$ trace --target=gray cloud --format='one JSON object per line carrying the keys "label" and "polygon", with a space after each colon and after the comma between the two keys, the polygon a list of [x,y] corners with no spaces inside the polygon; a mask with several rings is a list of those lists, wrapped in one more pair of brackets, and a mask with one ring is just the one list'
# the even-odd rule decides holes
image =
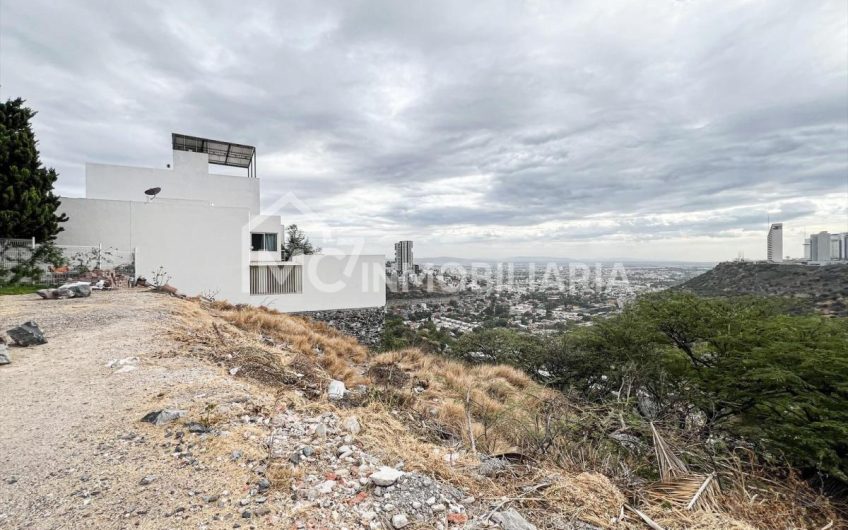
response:
{"label": "gray cloud", "polygon": [[593,239],[617,245],[623,240],[651,241],[654,254],[672,258],[688,237],[694,250],[705,236],[734,241],[717,260],[752,246],[767,216],[805,226],[845,230],[848,198],[848,8],[844,2],[721,3],[660,1],[651,3],[551,2],[248,2],[115,3],[94,1],[71,4],[31,0],[10,0],[0,5],[0,82],[3,97],[24,97],[40,112],[36,122],[43,159],[61,172],[60,192],[81,194],[85,160],[151,166],[169,161],[169,132],[178,131],[257,145],[264,194],[269,205],[277,194],[292,191],[322,216],[321,226],[341,235],[367,236],[373,248],[386,251],[392,238],[413,237],[424,253],[442,254],[455,250],[512,254],[501,247],[522,244],[527,251],[556,241],[562,253]]}

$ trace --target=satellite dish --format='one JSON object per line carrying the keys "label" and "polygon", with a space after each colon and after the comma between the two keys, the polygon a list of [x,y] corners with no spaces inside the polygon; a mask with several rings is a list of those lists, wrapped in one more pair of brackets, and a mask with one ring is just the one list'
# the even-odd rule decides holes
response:
{"label": "satellite dish", "polygon": [[157,195],[157,194],[161,192],[161,188],[159,187],[156,187],[145,190],[144,193],[149,197],[148,201],[152,201]]}

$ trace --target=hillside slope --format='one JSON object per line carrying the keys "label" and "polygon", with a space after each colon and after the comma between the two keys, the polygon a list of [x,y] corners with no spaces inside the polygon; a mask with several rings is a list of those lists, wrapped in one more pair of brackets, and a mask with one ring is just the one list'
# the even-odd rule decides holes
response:
{"label": "hillside slope", "polygon": [[[743,494],[711,488],[694,510],[684,509],[706,475],[685,474],[658,485],[651,430],[629,407],[616,411],[574,401],[536,383],[515,368],[493,365],[471,366],[415,350],[376,353],[326,325],[264,309],[179,299],[140,291],[97,293],[86,299],[43,301],[24,296],[6,297],[0,309],[3,325],[34,319],[42,324],[50,342],[41,346],[11,349],[13,364],[1,367],[0,453],[13,456],[0,462],[0,526],[50,528],[66,525],[97,528],[232,527],[339,528],[379,530],[426,528],[528,530],[646,529],[642,516],[623,507],[633,505],[664,528],[770,528],[782,521],[807,528],[812,507],[825,502],[814,496],[798,497],[783,484],[760,482],[747,475]],[[180,410],[182,415],[157,426],[141,420],[149,411]],[[341,399],[331,399],[331,381],[343,381],[348,389]],[[716,469],[722,483],[730,485],[739,469]],[[661,442],[664,459],[684,441]],[[815,516],[815,528],[834,518]],[[127,355],[125,366],[107,361]]]}
{"label": "hillside slope", "polygon": [[809,266],[797,264],[776,264],[760,262],[743,262],[724,262],[707,272],[689,280],[676,288],[690,291],[701,296],[716,296],[755,295],[778,296],[796,299],[803,305],[811,307],[825,314],[848,316],[848,264],[843,264],[824,266]]}

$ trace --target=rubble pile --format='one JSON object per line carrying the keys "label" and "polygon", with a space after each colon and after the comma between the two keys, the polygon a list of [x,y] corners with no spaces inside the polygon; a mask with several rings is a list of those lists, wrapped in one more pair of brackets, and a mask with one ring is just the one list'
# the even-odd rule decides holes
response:
{"label": "rubble pile", "polygon": [[381,341],[385,318],[385,310],[381,307],[375,308],[348,309],[340,310],[303,312],[299,314],[327,324],[340,331],[357,339],[361,344],[369,346],[378,346]]}
{"label": "rubble pile", "polygon": [[351,416],[343,420],[336,413],[327,413],[313,417],[305,417],[289,410],[273,417],[270,424],[271,433],[267,441],[272,461],[280,462],[302,477],[290,485],[296,502],[295,508],[316,504],[310,512],[309,519],[301,522],[308,525],[311,520],[319,521],[326,516],[338,527],[384,528],[383,524],[387,522],[395,529],[416,523],[430,524],[437,528],[446,528],[450,520],[456,523],[468,521],[467,505],[475,503],[473,498],[450,485],[421,474],[404,472],[402,461],[392,466],[383,465],[377,458],[364,451],[356,442],[356,435],[362,427],[357,417]]}

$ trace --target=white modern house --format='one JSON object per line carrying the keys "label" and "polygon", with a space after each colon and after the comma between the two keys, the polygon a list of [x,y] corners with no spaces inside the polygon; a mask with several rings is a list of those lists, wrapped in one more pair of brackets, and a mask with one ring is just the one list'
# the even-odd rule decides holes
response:
{"label": "white modern house", "polygon": [[[263,305],[287,312],[300,312],[384,307],[385,303],[385,257],[381,255],[318,255],[296,256],[285,262],[280,259],[285,227],[280,216],[260,214],[260,182],[256,175],[256,149],[250,146],[177,134],[172,134],[173,164],[166,168],[146,168],[86,163],[85,198],[61,198],[61,210],[70,217],[56,241],[59,245],[89,245],[135,251],[135,274],[149,278],[160,266],[171,276],[170,283],[186,294],[217,293],[217,298],[236,303]],[[245,169],[246,176],[221,175],[208,172],[210,163]]]}

